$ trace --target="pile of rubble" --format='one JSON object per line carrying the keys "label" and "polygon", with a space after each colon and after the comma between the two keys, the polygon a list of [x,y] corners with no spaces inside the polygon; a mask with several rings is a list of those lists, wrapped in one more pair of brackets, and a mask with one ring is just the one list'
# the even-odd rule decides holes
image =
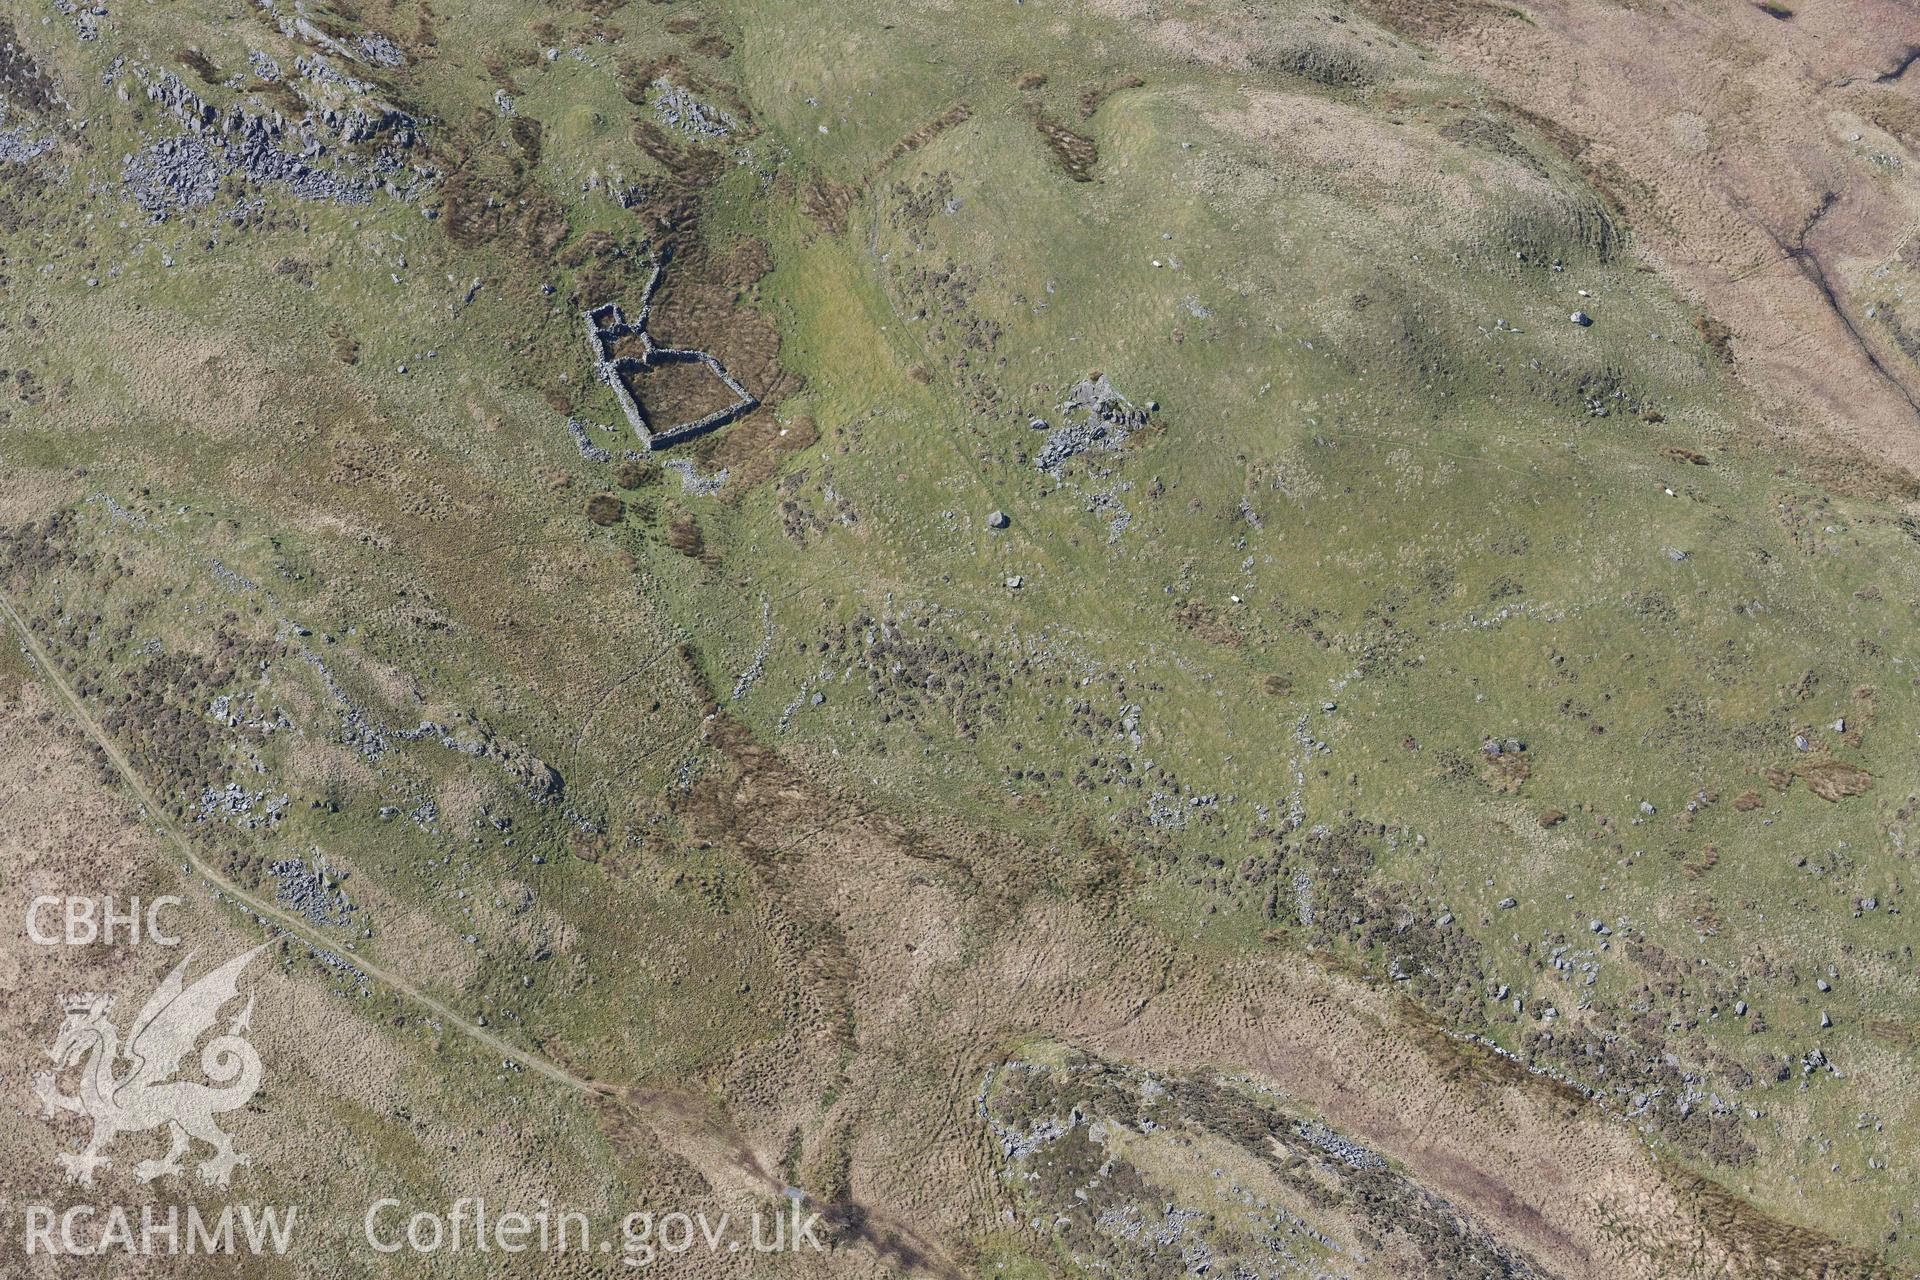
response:
{"label": "pile of rubble", "polygon": [[340,874],[316,862],[307,862],[296,859],[283,859],[270,864],[268,870],[275,880],[275,900],[281,905],[297,913],[313,925],[343,927],[349,924],[356,907],[337,884]]}
{"label": "pile of rubble", "polygon": [[1316,1122],[1298,1121],[1294,1126],[1295,1134],[1319,1149],[1333,1156],[1354,1169],[1383,1172],[1388,1169],[1388,1162],[1378,1154]]}
{"label": "pile of rubble", "polygon": [[662,123],[692,137],[713,141],[725,138],[738,128],[737,122],[724,112],[701,103],[692,93],[664,78],[653,82],[652,106]]}
{"label": "pile of rubble", "polygon": [[[237,783],[229,781],[223,788],[204,787],[193,808],[192,815],[196,822],[215,820],[228,822],[247,830],[257,829],[263,823],[271,825],[283,817],[290,802],[288,794],[272,796],[265,790],[249,793]],[[255,805],[264,802],[265,807],[264,817],[254,813]]]}
{"label": "pile of rubble", "polygon": [[[1144,426],[1148,419],[1147,411],[1134,406],[1115,390],[1103,373],[1077,383],[1059,407],[1064,419],[1060,426],[1052,428],[1035,459],[1036,469],[1053,475],[1068,459],[1090,450],[1113,451],[1122,448],[1131,432]],[[1036,418],[1034,425],[1043,429],[1048,424]]]}

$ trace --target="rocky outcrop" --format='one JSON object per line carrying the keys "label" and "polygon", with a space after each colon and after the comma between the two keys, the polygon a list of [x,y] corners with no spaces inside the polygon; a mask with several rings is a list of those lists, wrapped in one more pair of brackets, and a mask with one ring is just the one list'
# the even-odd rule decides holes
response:
{"label": "rocky outcrop", "polygon": [[[153,142],[124,158],[123,179],[135,203],[157,219],[169,211],[203,205],[215,198],[221,178],[233,173],[256,185],[276,184],[298,198],[349,205],[368,203],[378,188],[398,196],[407,194],[396,180],[407,177],[405,157],[417,140],[415,121],[406,113],[377,102],[344,108],[318,107],[304,120],[291,120],[279,112],[256,114],[234,107],[219,111],[170,72],[162,71],[146,78],[146,96],[182,125],[183,133]],[[432,171],[414,164],[413,179],[430,180]],[[349,153],[340,149],[350,145],[370,149]]]}

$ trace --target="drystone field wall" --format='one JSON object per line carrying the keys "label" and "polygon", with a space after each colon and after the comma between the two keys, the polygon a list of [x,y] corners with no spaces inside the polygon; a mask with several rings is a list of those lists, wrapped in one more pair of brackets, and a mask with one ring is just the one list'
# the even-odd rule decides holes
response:
{"label": "drystone field wall", "polygon": [[[629,321],[617,303],[604,303],[583,313],[596,375],[607,384],[644,449],[656,450],[702,434],[731,422],[758,406],[758,402],[712,355],[704,351],[663,347],[654,342],[647,329],[651,304],[664,270],[664,260],[655,262],[635,317]],[[733,402],[698,419],[667,427],[656,427],[623,376],[667,363],[700,363],[734,395]],[[639,357],[616,355],[615,344],[624,337],[638,338],[643,352]]]}

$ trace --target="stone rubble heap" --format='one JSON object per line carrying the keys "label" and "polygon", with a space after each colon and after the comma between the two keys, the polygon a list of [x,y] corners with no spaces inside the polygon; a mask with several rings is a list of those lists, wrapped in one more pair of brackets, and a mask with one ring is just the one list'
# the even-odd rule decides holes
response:
{"label": "stone rubble heap", "polygon": [[276,881],[275,898],[278,903],[299,914],[313,925],[341,927],[350,924],[356,907],[338,885],[340,874],[316,861],[308,862],[297,859],[282,859],[269,865],[268,870]]}
{"label": "stone rubble heap", "polygon": [[1383,1172],[1388,1169],[1388,1162],[1376,1153],[1318,1123],[1302,1121],[1295,1124],[1294,1132],[1299,1137],[1356,1169]]}
{"label": "stone rubble heap", "polygon": [[664,78],[653,82],[652,106],[664,125],[694,137],[714,141],[727,137],[737,129],[737,122],[724,112],[701,103],[692,93]]}
{"label": "stone rubble heap", "polygon": [[1064,463],[1078,454],[1092,450],[1113,451],[1122,447],[1131,432],[1145,425],[1148,412],[1135,407],[1115,390],[1106,376],[1102,374],[1082,381],[1072,389],[1060,407],[1063,418],[1061,425],[1051,430],[1035,458],[1036,469],[1055,475]]}

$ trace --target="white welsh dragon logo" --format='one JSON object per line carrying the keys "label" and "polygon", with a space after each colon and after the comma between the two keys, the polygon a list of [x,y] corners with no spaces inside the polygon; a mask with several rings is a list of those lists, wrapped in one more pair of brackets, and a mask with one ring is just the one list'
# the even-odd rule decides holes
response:
{"label": "white welsh dragon logo", "polygon": [[[65,997],[66,1018],[50,1054],[56,1071],[37,1073],[33,1090],[50,1118],[58,1112],[82,1113],[93,1121],[92,1135],[82,1151],[59,1153],[69,1180],[90,1186],[96,1168],[112,1166],[104,1152],[118,1135],[168,1126],[172,1146],[164,1158],[140,1161],[134,1174],[144,1182],[183,1171],[181,1161],[195,1138],[213,1148],[213,1155],[198,1166],[201,1179],[226,1189],[235,1167],[251,1162],[248,1156],[234,1152],[232,1139],[213,1122],[214,1114],[243,1106],[257,1090],[264,1074],[258,1053],[244,1037],[250,1028],[252,998],[226,1032],[210,1040],[200,1053],[200,1066],[213,1085],[168,1079],[202,1035],[213,1026],[221,1007],[236,997],[238,976],[265,944],[230,961],[186,986],[182,979],[191,954],[176,966],[140,1011],[122,1046],[117,1028],[108,1019],[112,997],[92,994]],[[81,1068],[78,1096],[59,1094],[55,1076],[78,1064]]]}

